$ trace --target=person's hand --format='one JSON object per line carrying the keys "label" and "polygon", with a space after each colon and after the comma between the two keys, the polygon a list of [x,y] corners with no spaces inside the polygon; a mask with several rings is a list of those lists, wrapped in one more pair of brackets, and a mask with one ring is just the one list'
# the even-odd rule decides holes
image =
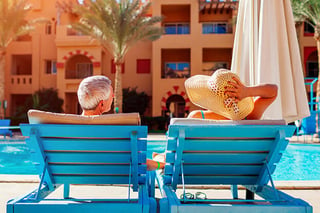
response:
{"label": "person's hand", "polygon": [[242,100],[243,98],[247,97],[247,87],[240,82],[237,78],[233,77],[232,79],[235,81],[228,81],[228,84],[231,86],[226,86],[225,90],[225,94],[229,97],[234,99],[236,101]]}

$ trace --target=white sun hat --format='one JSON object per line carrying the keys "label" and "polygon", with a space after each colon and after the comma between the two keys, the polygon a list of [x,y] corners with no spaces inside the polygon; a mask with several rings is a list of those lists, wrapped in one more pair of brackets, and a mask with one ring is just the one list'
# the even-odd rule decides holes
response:
{"label": "white sun hat", "polygon": [[228,82],[232,81],[235,82],[232,78],[234,77],[240,80],[238,76],[230,71],[225,69],[219,69],[210,76],[206,75],[196,75],[191,77],[185,81],[185,85],[186,91],[192,103],[200,107],[211,111],[232,120],[241,120],[246,118],[252,111],[254,107],[254,101],[252,97],[247,97],[241,100],[237,101],[234,99],[225,95],[225,91],[226,87],[232,87]]}

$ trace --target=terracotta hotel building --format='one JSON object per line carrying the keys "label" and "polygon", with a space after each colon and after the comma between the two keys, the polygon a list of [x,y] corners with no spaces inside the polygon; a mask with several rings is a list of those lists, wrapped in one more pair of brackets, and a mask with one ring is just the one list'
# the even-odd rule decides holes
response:
{"label": "terracotta hotel building", "polygon": [[[190,111],[197,108],[189,102],[184,87],[184,80],[190,76],[198,74],[210,74],[219,67],[230,68],[235,30],[235,23],[238,5],[238,1],[230,0],[152,0],[152,10],[149,15],[164,16],[161,26],[165,28],[165,33],[159,40],[152,42],[140,42],[129,51],[125,60],[123,75],[123,88],[132,87],[137,87],[137,91],[147,93],[150,98],[150,104],[146,116],[161,116],[171,107],[175,117],[183,117]],[[98,42],[92,42],[91,38],[80,34],[67,27],[70,23],[76,21],[76,17],[57,5],[57,0],[29,0],[32,5],[32,11],[28,14],[28,19],[43,17],[49,19],[50,23],[39,25],[35,31],[12,42],[7,49],[5,77],[5,97],[8,107],[6,116],[12,115],[19,105],[23,104],[27,96],[42,88],[54,88],[58,90],[58,94],[64,101],[63,109],[67,113],[75,113],[79,114],[81,110],[78,104],[76,92],[80,81],[85,77],[93,75],[106,75],[114,82],[115,72],[112,55],[101,47]],[[304,76],[309,77],[317,77],[318,69],[316,43],[313,37],[313,29],[306,24],[300,33],[301,58],[304,63]],[[68,0],[74,4],[81,4],[81,1]]]}

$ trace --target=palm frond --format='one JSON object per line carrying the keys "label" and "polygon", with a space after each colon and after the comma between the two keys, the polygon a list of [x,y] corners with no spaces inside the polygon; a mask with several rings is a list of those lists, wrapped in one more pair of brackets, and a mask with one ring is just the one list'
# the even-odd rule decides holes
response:
{"label": "palm frond", "polygon": [[115,85],[115,92],[114,107],[119,109],[121,113],[122,99],[121,72],[121,66],[120,64],[124,62],[124,58],[130,47],[139,41],[147,39],[154,40],[160,37],[163,32],[161,28],[156,26],[157,23],[161,22],[161,17],[151,17],[147,15],[150,8],[150,3],[140,4],[140,0],[97,0],[95,1],[90,1],[89,5],[80,6],[75,9],[75,12],[80,18],[79,22],[72,25],[73,28],[100,41],[101,45],[113,55],[116,66]]}
{"label": "palm frond", "polygon": [[85,6],[78,6],[75,11],[81,17],[78,23],[72,24],[72,27],[77,30],[96,39],[109,51],[113,54],[116,60],[122,60],[130,47],[140,40],[154,40],[158,38],[162,35],[163,31],[160,27],[154,25],[162,21],[161,17],[149,17],[148,12],[152,3],[140,4],[140,0],[122,0],[118,1],[114,0],[96,0],[95,2],[91,2]]}
{"label": "palm frond", "polygon": [[291,0],[292,7],[294,16],[295,16],[295,20],[305,21],[315,28],[315,29],[320,26],[320,1],[318,0]]}
{"label": "palm frond", "polygon": [[31,8],[31,6],[27,0],[1,0],[0,3],[0,46],[3,49],[7,47],[12,40],[19,36],[27,34],[34,29],[33,25],[38,22],[38,20],[26,21],[26,17]]}
{"label": "palm frond", "polygon": [[295,22],[304,22],[306,19],[306,17],[302,14],[304,9],[304,1],[302,0],[291,0],[291,4],[294,17]]}

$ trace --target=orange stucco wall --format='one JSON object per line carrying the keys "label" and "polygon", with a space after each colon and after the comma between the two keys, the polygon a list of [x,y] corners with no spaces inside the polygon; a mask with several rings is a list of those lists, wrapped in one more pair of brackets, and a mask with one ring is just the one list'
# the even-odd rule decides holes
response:
{"label": "orange stucco wall", "polygon": [[[191,110],[198,108],[190,103],[185,93],[184,84],[185,78],[162,78],[165,62],[186,61],[190,62],[190,75],[209,74],[201,69],[204,62],[227,62],[229,67],[231,62],[234,32],[233,20],[238,11],[230,9],[212,9],[210,13],[199,11],[199,1],[191,0],[153,0],[152,15],[165,17],[159,26],[169,23],[190,23],[190,34],[179,35],[163,35],[159,40],[152,42],[148,41],[140,42],[131,48],[125,59],[125,71],[122,78],[123,87],[137,87],[137,91],[145,91],[151,98],[150,108],[146,114],[150,116],[159,116],[163,114],[165,102],[171,95],[176,94],[181,96],[186,101],[186,109]],[[12,42],[7,49],[6,62],[5,97],[8,102],[9,109],[7,115],[12,114],[25,95],[29,95],[42,88],[58,88],[59,96],[64,99],[64,111],[71,113],[79,113],[76,92],[81,79],[71,77],[77,75],[76,63],[92,63],[93,75],[106,75],[114,82],[115,74],[111,73],[112,57],[108,51],[102,48],[100,44],[86,36],[82,36],[67,28],[70,23],[78,19],[74,16],[69,14],[57,8],[55,0],[29,0],[33,5],[33,9],[27,19],[39,18],[39,17],[47,19],[51,26],[43,23],[38,25],[30,35]],[[230,25],[230,32],[225,34],[202,34],[202,23],[223,22]],[[31,73],[26,69],[16,73],[14,62],[16,55],[30,55],[31,59]],[[137,59],[150,59],[151,64],[150,73],[137,73]],[[307,37],[301,33],[300,47],[312,47],[316,46],[313,38]],[[46,73],[46,64],[47,60],[57,61],[57,74]],[[76,0],[68,0],[74,4],[78,4]],[[51,29],[51,33],[45,33]]]}

